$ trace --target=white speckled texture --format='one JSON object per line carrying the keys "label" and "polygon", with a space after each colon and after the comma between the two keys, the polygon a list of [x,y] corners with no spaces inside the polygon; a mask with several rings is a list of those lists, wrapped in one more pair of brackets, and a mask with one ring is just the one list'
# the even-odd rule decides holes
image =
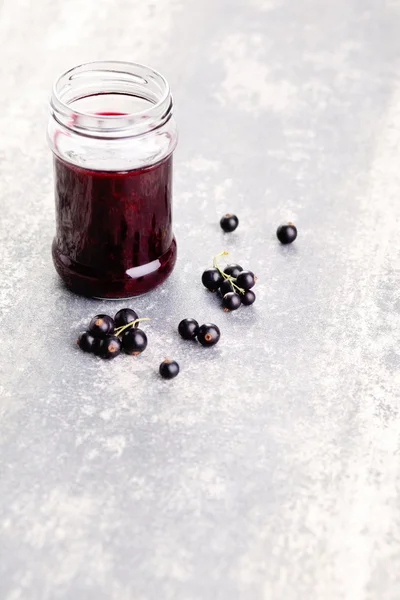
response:
{"label": "white speckled texture", "polygon": [[[399,237],[400,209],[400,0],[158,0],[0,1],[0,38],[2,42],[0,117],[0,150],[2,367],[0,373],[0,600],[398,600],[400,596],[400,415],[400,288]],[[108,364],[79,353],[73,343],[77,334],[96,312],[116,310],[126,304],[84,300],[64,290],[53,269],[49,250],[54,229],[51,157],[44,140],[50,84],[59,72],[82,61],[108,58],[146,62],[163,72],[172,84],[181,136],[175,163],[175,227],[180,254],[174,275],[161,289],[128,304],[148,317],[149,348],[138,360],[124,357]],[[227,315],[201,286],[200,276],[213,254],[223,249],[259,275],[255,307]],[[187,316],[217,323],[223,332],[220,345],[208,350],[180,340],[175,330],[180,319]],[[299,238],[292,247],[281,247],[274,236],[278,223],[292,218],[299,227]],[[181,375],[171,383],[160,380],[156,368],[166,354],[181,362]],[[236,233],[224,237],[217,222],[225,211],[237,212],[241,222]]]}

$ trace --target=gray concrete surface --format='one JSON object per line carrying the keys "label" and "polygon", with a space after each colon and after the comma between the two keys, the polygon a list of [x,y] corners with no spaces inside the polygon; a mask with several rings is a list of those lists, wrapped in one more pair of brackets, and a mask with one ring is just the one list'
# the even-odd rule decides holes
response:
{"label": "gray concrete surface", "polygon": [[[397,600],[400,596],[399,340],[400,336],[399,248],[400,188],[400,0],[201,0],[31,2],[4,0],[0,5],[0,38],[2,42],[0,116],[1,285],[0,576],[0,600]],[[125,306],[78,298],[62,288],[51,263],[50,246],[54,228],[51,158],[44,139],[51,82],[60,71],[81,62],[105,57],[145,62],[164,72],[172,85],[181,137],[175,164],[175,230],[179,244],[179,260],[173,276],[160,290],[127,303],[152,321],[146,326],[150,347],[140,359],[121,358],[110,365],[83,355],[73,346],[77,334],[93,314]],[[259,277],[255,307],[226,315],[198,281],[214,252],[229,250],[230,258],[254,269]],[[220,344],[210,351],[179,340],[175,329],[180,319],[187,316],[217,323],[223,332]],[[299,227],[299,238],[293,247],[280,247],[274,236],[277,224],[291,218]],[[171,383],[158,379],[157,366],[166,354],[181,362],[181,375]],[[217,222],[225,211],[236,211],[242,221],[235,235],[223,236]]]}

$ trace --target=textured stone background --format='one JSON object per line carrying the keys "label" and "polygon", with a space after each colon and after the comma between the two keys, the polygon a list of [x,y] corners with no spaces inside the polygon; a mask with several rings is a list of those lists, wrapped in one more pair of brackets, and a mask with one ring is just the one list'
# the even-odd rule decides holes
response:
{"label": "textured stone background", "polygon": [[[2,43],[0,115],[1,289],[2,331],[0,489],[0,600],[398,600],[400,596],[399,341],[400,336],[399,247],[400,187],[400,0],[153,0],[0,1],[0,38]],[[62,70],[84,61],[108,58],[146,62],[163,72],[172,84],[181,136],[175,160],[175,228],[180,250],[178,266],[166,286],[129,304],[150,319],[148,352],[136,360],[126,357],[107,364],[79,353],[73,345],[77,334],[95,312],[116,310],[126,304],[92,301],[73,296],[62,287],[53,270],[49,251],[54,228],[51,159],[45,140],[48,99],[53,78]],[[223,249],[259,274],[255,307],[226,315],[198,280],[213,254]],[[223,330],[220,344],[210,351],[179,340],[175,327],[184,316],[215,322]],[[291,248],[280,247],[274,236],[277,224],[290,218],[298,224],[299,238]],[[158,379],[157,366],[166,354],[181,362],[181,375],[171,383]],[[223,237],[217,222],[225,211],[237,211],[242,223],[235,234]]]}

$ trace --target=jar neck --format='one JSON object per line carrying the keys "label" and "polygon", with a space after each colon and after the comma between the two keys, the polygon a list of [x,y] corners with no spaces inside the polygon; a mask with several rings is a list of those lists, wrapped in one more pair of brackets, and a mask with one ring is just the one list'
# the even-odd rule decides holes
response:
{"label": "jar neck", "polygon": [[173,105],[169,85],[162,75],[146,66],[129,62],[110,61],[83,64],[64,73],[55,82],[51,99],[51,112],[54,119],[62,126],[82,136],[105,139],[118,139],[139,136],[159,128],[166,124],[171,117]]}

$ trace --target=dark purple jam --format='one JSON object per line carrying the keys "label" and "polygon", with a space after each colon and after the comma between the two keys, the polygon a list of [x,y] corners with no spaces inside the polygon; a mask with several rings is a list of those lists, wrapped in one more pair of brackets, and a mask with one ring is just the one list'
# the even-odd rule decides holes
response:
{"label": "dark purple jam", "polygon": [[176,244],[172,229],[172,209],[171,205],[172,179],[172,155],[160,163],[146,168],[123,172],[108,172],[89,170],[75,166],[57,157],[54,158],[56,214],[57,227],[52,249],[55,266],[60,276],[71,290],[82,295],[104,298],[119,298],[135,296],[149,291],[164,281],[172,271],[176,258]]}

